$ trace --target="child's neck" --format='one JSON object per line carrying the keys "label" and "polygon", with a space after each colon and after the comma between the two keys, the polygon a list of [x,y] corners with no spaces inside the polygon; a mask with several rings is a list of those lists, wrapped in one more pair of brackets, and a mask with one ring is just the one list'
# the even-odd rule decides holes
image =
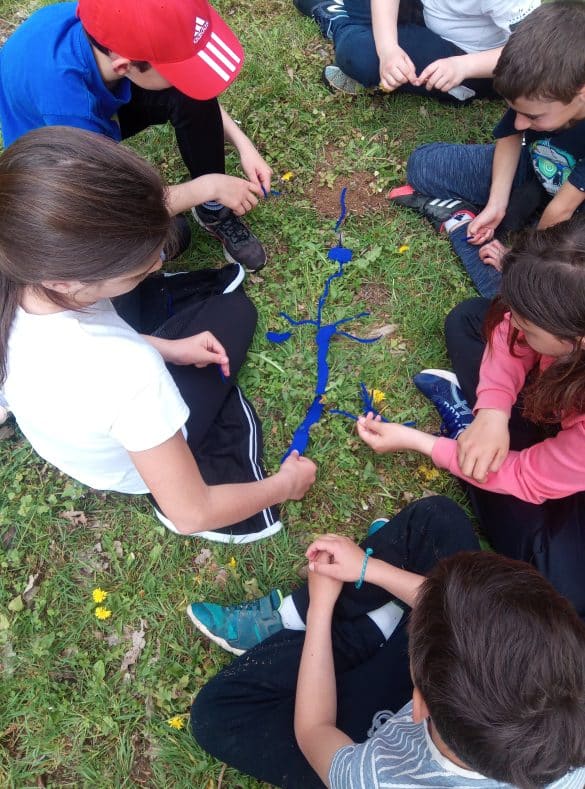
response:
{"label": "child's neck", "polygon": [[457,766],[467,770],[471,770],[471,768],[454,754],[448,747],[442,739],[439,734],[431,719],[429,717],[427,724],[430,737],[439,752],[447,759],[452,762]]}
{"label": "child's neck", "polygon": [[115,71],[112,66],[112,62],[109,56],[95,47],[93,44],[91,44],[92,50],[98,69],[106,87],[110,90],[114,90],[121,78]]}
{"label": "child's neck", "polygon": [[41,293],[31,288],[26,288],[23,293],[20,302],[21,307],[26,313],[37,315],[53,314],[65,311],[66,308],[58,305],[53,302]]}

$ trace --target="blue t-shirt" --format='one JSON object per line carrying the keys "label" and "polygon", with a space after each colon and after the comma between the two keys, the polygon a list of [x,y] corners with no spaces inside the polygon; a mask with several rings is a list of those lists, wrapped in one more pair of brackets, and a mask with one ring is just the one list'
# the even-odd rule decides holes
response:
{"label": "blue t-shirt", "polygon": [[[526,130],[523,134],[523,143],[527,148],[536,177],[549,195],[554,196],[567,180],[580,191],[585,191],[585,119],[568,128],[546,132],[542,131]],[[515,110],[509,109],[495,128],[493,134],[496,139],[520,133],[513,127],[516,115]]]}
{"label": "blue t-shirt", "polygon": [[0,51],[0,120],[5,147],[29,131],[43,126],[56,125],[72,126],[100,133],[118,141],[122,138],[116,115],[119,108],[131,99],[131,83],[126,79],[119,80],[112,92],[105,84],[98,69],[91,46],[76,15],[76,3],[70,2],[48,6],[37,11],[13,33]]}
{"label": "blue t-shirt", "polygon": [[[368,738],[364,743],[344,746],[335,753],[329,772],[329,781],[331,789],[421,789],[439,788],[450,789],[512,789],[511,785],[502,783],[456,765],[441,754],[430,737],[426,723],[417,724],[412,721],[412,701],[396,713],[379,713]],[[578,768],[548,786],[548,789],[582,789],[585,784],[585,768]]]}

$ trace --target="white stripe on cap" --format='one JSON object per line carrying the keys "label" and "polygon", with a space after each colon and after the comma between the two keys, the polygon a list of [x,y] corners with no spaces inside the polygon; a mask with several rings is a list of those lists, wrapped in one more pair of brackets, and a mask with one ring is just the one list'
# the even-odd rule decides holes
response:
{"label": "white stripe on cap", "polygon": [[226,82],[228,82],[231,76],[217,63],[209,56],[205,50],[200,50],[197,54],[209,67],[212,70],[222,79]]}
{"label": "white stripe on cap", "polygon": [[216,33],[212,32],[211,37],[215,43],[222,47],[223,49],[231,59],[237,63],[240,63],[240,58],[231,48],[227,46],[223,40],[219,38]]}
{"label": "white stripe on cap", "polygon": [[229,60],[212,42],[208,42],[205,48],[209,53],[213,55],[227,67],[232,72],[236,71],[236,65]]}

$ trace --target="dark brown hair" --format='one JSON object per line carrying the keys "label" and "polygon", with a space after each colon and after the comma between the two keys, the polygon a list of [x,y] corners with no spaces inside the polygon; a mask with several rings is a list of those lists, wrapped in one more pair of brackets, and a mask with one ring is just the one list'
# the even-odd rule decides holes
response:
{"label": "dark brown hair", "polygon": [[528,99],[558,101],[569,104],[585,84],[585,3],[578,1],[569,2],[557,0],[557,2],[545,3],[534,10],[520,23],[505,45],[494,71],[494,89],[510,102],[524,96]]}
{"label": "dark brown hair", "polygon": [[[94,39],[84,28],[84,32],[90,43],[101,52],[109,56],[113,50],[111,50]],[[151,69],[152,67],[148,61],[130,60],[130,64],[136,67],[140,73],[144,73]]]}
{"label": "dark brown hair", "polygon": [[[501,294],[488,314],[484,329],[489,340],[506,311],[512,310],[522,319],[527,320],[559,339],[571,342],[574,350],[567,356],[558,358],[543,372],[536,375],[523,391],[524,415],[535,422],[558,422],[562,416],[585,413],[585,354],[581,342],[585,337],[585,216],[578,214],[571,219],[544,230],[530,230],[521,235],[503,261]],[[509,336],[509,348],[512,355],[520,341],[518,330],[512,329]]]}
{"label": "dark brown hair", "polygon": [[455,755],[484,776],[525,789],[543,787],[585,763],[585,627],[572,607],[532,566],[487,552],[467,552],[442,560],[423,583],[410,619],[410,656],[413,681],[422,694],[437,732]]}
{"label": "dark brown hair", "polygon": [[93,283],[133,272],[151,260],[169,235],[170,219],[166,206],[165,188],[157,172],[152,166],[128,149],[98,134],[67,127],[43,127],[20,138],[0,155],[0,383],[5,379],[8,336],[15,311],[27,286],[37,289],[60,306],[72,308],[65,298],[41,285],[47,280]]}

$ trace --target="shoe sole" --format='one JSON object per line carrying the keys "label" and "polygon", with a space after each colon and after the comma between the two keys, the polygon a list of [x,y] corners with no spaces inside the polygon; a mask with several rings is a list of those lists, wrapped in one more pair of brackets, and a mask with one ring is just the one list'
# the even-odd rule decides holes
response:
{"label": "shoe sole", "polygon": [[460,389],[460,385],[456,374],[450,371],[439,369],[430,369],[430,368],[419,371],[418,375],[423,374],[429,374],[448,381],[456,386]]}
{"label": "shoe sole", "polygon": [[232,646],[224,639],[210,632],[206,626],[192,613],[190,604],[186,610],[188,616],[196,628],[211,641],[219,646],[223,649],[237,656],[244,654],[246,650],[241,650]]}
{"label": "shoe sole", "polygon": [[248,534],[238,535],[231,535],[213,531],[203,531],[190,534],[183,534],[178,531],[172,522],[162,513],[157,508],[153,507],[156,516],[163,525],[172,532],[185,537],[194,538],[201,538],[213,542],[217,542],[227,544],[246,544],[273,536],[283,528],[283,523],[279,520],[260,531]]}
{"label": "shoe sole", "polygon": [[201,227],[210,235],[218,240],[222,245],[224,257],[227,262],[241,266],[246,272],[255,273],[261,270],[265,267],[268,260],[266,253],[265,255],[265,259],[262,265],[252,268],[247,267],[231,255],[226,248],[220,236],[212,231],[199,217],[194,207],[191,212],[197,224]]}
{"label": "shoe sole", "polygon": [[338,94],[355,97],[355,96],[359,95],[360,91],[356,89],[355,92],[348,91],[338,87],[328,80],[325,73],[325,69],[323,69],[321,76],[322,82],[326,87],[332,94]]}

